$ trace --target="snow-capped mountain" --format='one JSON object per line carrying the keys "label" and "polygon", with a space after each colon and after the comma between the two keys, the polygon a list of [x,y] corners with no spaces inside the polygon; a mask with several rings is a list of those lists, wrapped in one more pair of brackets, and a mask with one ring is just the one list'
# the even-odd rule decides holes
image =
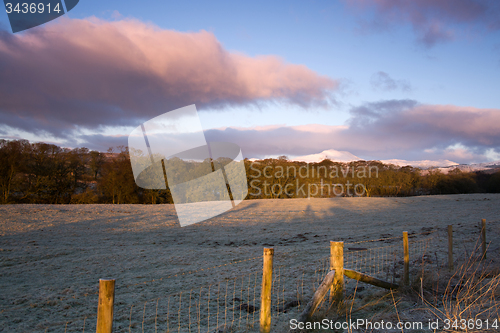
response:
{"label": "snow-capped mountain", "polygon": [[381,160],[382,163],[387,164],[391,164],[396,165],[401,167],[406,166],[410,166],[417,167],[423,169],[434,168],[439,167],[448,168],[448,167],[452,168],[459,165],[458,163],[448,160],[436,160],[438,161],[428,160],[412,161],[397,159],[391,159],[387,160]]}
{"label": "snow-capped mountain", "polygon": [[463,172],[467,172],[484,171],[500,169],[500,160],[498,161],[490,162],[474,164],[466,165],[468,164],[461,164],[453,166],[445,167],[440,167],[439,170],[444,173],[448,173],[448,172],[457,168]]}
{"label": "snow-capped mountain", "polygon": [[325,159],[329,159],[333,161],[340,162],[348,162],[362,160],[362,159],[346,151],[339,151],[332,149],[328,149],[330,150],[325,150],[321,153],[294,157],[289,159],[296,161],[301,161],[311,163],[315,163],[323,161]]}
{"label": "snow-capped mountain", "polygon": [[[411,166],[423,169],[438,169],[445,173],[457,168],[464,172],[471,172],[485,170],[491,170],[500,169],[500,160],[498,161],[466,165],[468,164],[461,164],[448,160],[428,160],[412,161],[397,159],[390,159],[386,160],[381,160],[382,163],[387,164],[393,164],[401,167],[404,166]],[[302,161],[310,163],[318,163],[327,158],[333,161],[346,163],[354,161],[363,160],[362,158],[358,157],[347,151],[338,151],[333,149],[329,149],[317,154],[292,157],[289,159],[296,161]]]}

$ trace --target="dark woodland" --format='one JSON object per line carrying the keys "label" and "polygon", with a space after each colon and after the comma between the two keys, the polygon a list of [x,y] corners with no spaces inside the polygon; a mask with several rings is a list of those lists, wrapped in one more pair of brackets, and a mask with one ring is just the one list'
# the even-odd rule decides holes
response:
{"label": "dark woodland", "polygon": [[[127,148],[110,149],[105,153],[82,148],[70,149],[46,143],[31,143],[25,140],[0,140],[0,204],[27,203],[54,204],[160,204],[173,202],[169,190],[146,190],[138,187],[134,181]],[[349,185],[362,184],[365,189],[361,196],[402,196],[479,193],[500,193],[500,170],[467,173],[454,169],[445,174],[436,169],[424,170],[408,166],[402,167],[384,164],[378,161],[359,161],[348,163],[339,163],[326,159],[319,163],[310,163],[291,161],[284,155],[276,159],[267,159],[253,162],[245,160],[249,190],[247,199],[284,198],[305,197],[298,188],[315,184],[321,188],[323,184]],[[333,197],[338,196],[328,188],[311,196],[317,197]],[[345,192],[340,195],[356,195],[355,191]],[[276,189],[287,187],[288,193]]]}

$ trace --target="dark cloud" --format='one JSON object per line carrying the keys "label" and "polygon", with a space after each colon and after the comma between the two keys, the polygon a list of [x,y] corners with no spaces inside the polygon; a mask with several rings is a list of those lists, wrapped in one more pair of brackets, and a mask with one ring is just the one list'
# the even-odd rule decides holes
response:
{"label": "dark cloud", "polygon": [[500,147],[500,109],[483,109],[450,105],[424,105],[411,100],[394,100],[375,103],[370,103],[352,110],[353,117],[351,122],[352,126],[351,130],[356,133],[362,132],[374,137],[386,135],[395,138],[417,138],[421,141],[434,141],[433,145],[447,145],[451,142],[456,143],[461,143],[467,146],[471,146],[496,148]]}
{"label": "dark cloud", "polygon": [[427,47],[431,47],[438,43],[455,39],[466,27],[469,32],[471,28],[481,31],[492,31],[500,29],[500,1],[492,0],[344,0],[350,7],[363,10],[368,9],[373,11],[373,21],[368,25],[378,28],[388,28],[396,24],[407,23],[411,24],[417,36],[417,41]]}
{"label": "dark cloud", "polygon": [[404,92],[409,92],[412,90],[411,86],[409,82],[405,80],[396,80],[392,78],[386,72],[380,71],[374,74],[373,74],[370,80],[371,85],[373,89],[378,90],[391,91],[400,90]]}
{"label": "dark cloud", "polygon": [[274,56],[263,56],[251,57],[225,50],[213,34],[205,31],[186,33],[162,29],[136,20],[106,21],[95,19],[78,20],[61,18],[57,22],[16,35],[0,31],[0,121],[5,125],[31,132],[47,132],[56,137],[67,137],[81,129],[97,129],[103,126],[116,126],[135,125],[160,114],[188,105],[195,104],[201,109],[267,102],[279,102],[299,105],[305,108],[330,104],[338,87],[338,81],[317,74],[303,65],[288,64],[281,58]]}

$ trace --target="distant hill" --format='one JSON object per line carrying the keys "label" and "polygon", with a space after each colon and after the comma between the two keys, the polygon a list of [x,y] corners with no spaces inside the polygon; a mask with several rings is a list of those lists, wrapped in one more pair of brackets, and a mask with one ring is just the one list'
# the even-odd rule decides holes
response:
{"label": "distant hill", "polygon": [[[397,159],[379,160],[385,164],[393,164],[401,167],[406,166],[411,166],[426,170],[427,169],[438,169],[447,174],[451,170],[457,168],[464,172],[487,171],[495,172],[496,170],[500,169],[500,160],[498,161],[466,165],[468,164],[461,164],[448,160],[428,160],[412,161]],[[290,158],[290,160],[312,163],[318,163],[325,159],[329,159],[335,162],[349,163],[355,161],[363,160],[363,159],[347,151],[338,151],[333,149],[329,149],[317,154],[304,155]]]}
{"label": "distant hill", "polygon": [[456,166],[442,167],[438,168],[441,172],[445,173],[445,174],[452,170],[457,169],[457,168],[463,172],[469,172],[484,171],[489,173],[493,173],[499,170],[500,170],[500,159],[499,161],[489,162],[476,164],[472,164],[468,165],[466,164],[454,165]]}

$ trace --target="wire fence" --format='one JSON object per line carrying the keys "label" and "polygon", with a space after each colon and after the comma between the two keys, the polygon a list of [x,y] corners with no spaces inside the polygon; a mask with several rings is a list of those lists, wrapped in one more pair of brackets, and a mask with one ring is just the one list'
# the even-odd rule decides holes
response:
{"label": "wire fence", "polygon": [[[385,240],[397,240],[388,245],[369,247],[362,247],[356,246],[360,243],[347,243],[345,248],[344,257],[344,267],[350,269],[382,279],[389,282],[396,283],[401,274],[401,270],[403,266],[403,245],[402,247],[403,236],[396,238],[389,238]],[[431,245],[434,239],[431,235],[423,239],[409,241],[410,253],[413,263],[418,263],[424,255],[428,254]],[[427,234],[420,234],[419,236],[423,235],[427,236]],[[376,244],[371,241],[369,244]]]}
{"label": "wire fence", "polygon": [[131,306],[129,311],[124,311],[117,314],[116,323],[116,332],[203,332],[241,330],[245,330],[254,326],[258,316],[258,306],[260,294],[260,276],[258,272],[249,274],[219,282],[214,284],[171,295]]}
{"label": "wire fence", "polygon": [[[113,332],[199,332],[215,333],[220,332],[250,332],[259,330],[260,302],[262,283],[262,257],[252,257],[194,271],[181,272],[161,278],[116,287],[116,293]],[[321,258],[294,265],[294,260],[300,253],[279,253],[275,255],[272,281],[271,302],[271,317],[277,318],[291,311],[300,313],[330,270],[332,259],[326,254]],[[403,273],[403,236],[344,243],[344,267],[393,283],[399,283]],[[446,237],[442,230],[428,230],[421,233],[409,233],[409,240],[411,275],[415,276],[418,270],[429,264],[444,266],[447,258]],[[179,287],[185,277],[191,277],[189,284],[193,286],[193,278],[203,273],[211,272],[217,275],[222,268],[230,269],[233,274],[218,281],[188,290],[171,293],[166,290],[147,300],[133,302],[121,298],[121,293],[127,289],[154,283],[167,283]],[[96,332],[97,292],[91,292],[83,298],[92,302],[94,311],[84,313],[80,318],[50,323],[42,323],[33,331],[38,332]],[[474,237],[457,245],[454,254],[457,261],[473,251],[477,244],[477,233],[473,242]],[[345,278],[345,295],[352,295],[358,286],[358,281]],[[234,276],[237,271],[247,271],[244,275]],[[324,302],[319,308],[326,309],[329,302]],[[81,302],[76,305],[89,306],[87,302]],[[367,288],[377,288],[366,284]],[[247,266],[243,270],[241,265]]]}

